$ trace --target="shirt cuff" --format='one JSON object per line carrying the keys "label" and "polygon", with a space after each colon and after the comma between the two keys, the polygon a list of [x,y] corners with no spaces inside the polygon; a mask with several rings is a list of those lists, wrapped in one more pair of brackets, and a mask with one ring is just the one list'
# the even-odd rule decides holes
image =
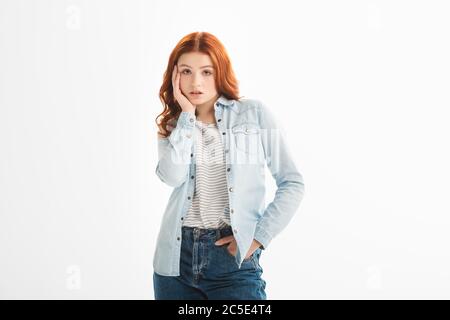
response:
{"label": "shirt cuff", "polygon": [[257,226],[254,237],[255,241],[256,240],[262,244],[262,248],[263,250],[267,249],[267,248],[269,244],[272,239],[272,237],[264,230],[261,227]]}
{"label": "shirt cuff", "polygon": [[196,120],[195,113],[193,112],[182,111],[179,116],[177,123],[177,125],[182,125],[180,126],[186,127],[193,128]]}

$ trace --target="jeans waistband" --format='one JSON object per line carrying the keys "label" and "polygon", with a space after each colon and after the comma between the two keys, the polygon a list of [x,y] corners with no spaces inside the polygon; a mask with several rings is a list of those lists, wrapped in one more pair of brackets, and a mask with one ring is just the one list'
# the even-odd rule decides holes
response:
{"label": "jeans waistband", "polygon": [[215,229],[209,229],[194,227],[183,226],[182,228],[182,232],[184,236],[196,235],[197,237],[202,238],[212,238],[219,239],[223,237],[228,236],[233,234],[231,225],[223,228]]}

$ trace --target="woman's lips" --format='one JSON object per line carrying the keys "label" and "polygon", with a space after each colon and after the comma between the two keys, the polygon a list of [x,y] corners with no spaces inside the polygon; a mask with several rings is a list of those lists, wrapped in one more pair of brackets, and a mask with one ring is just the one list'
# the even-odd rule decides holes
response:
{"label": "woman's lips", "polygon": [[196,97],[198,97],[202,95],[204,93],[195,93],[191,92],[191,94],[190,92],[191,96]]}

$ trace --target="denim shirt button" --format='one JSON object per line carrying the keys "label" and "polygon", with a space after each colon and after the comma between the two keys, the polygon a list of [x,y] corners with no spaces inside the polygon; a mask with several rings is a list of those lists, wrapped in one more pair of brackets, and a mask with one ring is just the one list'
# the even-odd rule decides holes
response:
{"label": "denim shirt button", "polygon": [[231,188],[230,186],[229,191],[232,192],[233,190],[232,186]]}

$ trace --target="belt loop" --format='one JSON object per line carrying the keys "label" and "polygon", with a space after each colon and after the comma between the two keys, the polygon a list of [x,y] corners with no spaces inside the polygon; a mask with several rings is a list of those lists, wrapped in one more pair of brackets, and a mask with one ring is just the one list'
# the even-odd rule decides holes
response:
{"label": "belt loop", "polygon": [[219,229],[221,228],[217,229],[216,234],[216,241],[220,239],[221,237],[221,229]]}
{"label": "belt loop", "polygon": [[227,228],[221,228],[220,230],[219,228],[220,238],[221,238],[225,236],[226,234],[226,232]]}

